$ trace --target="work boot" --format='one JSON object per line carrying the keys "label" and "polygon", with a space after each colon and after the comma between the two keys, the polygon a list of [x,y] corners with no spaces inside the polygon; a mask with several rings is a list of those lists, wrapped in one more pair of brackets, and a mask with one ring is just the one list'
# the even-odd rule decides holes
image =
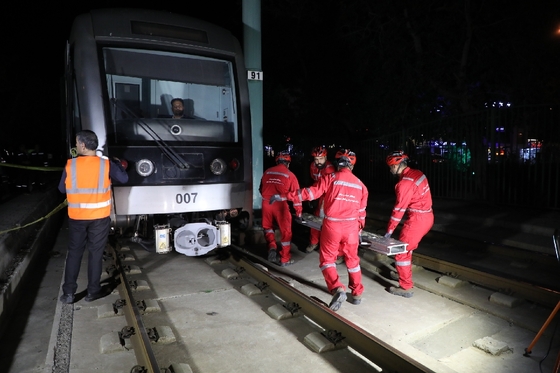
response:
{"label": "work boot", "polygon": [[413,288],[407,289],[406,290],[401,288],[400,286],[396,287],[391,286],[388,290],[391,294],[401,296],[407,298],[409,298],[413,296],[414,292],[413,293]]}
{"label": "work boot", "polygon": [[335,264],[338,264],[336,265],[344,263],[344,257],[342,256],[338,256],[335,262]]}
{"label": "work boot", "polygon": [[273,248],[274,249],[270,249],[268,253],[268,261],[274,263],[278,263],[277,250]]}
{"label": "work boot", "polygon": [[67,304],[73,304],[75,300],[74,298],[74,294],[62,294],[59,299],[62,303]]}
{"label": "work boot", "polygon": [[329,308],[334,311],[338,311],[340,308],[342,304],[347,298],[345,291],[342,287],[340,287],[336,289],[336,290],[329,305]]}
{"label": "work boot", "polygon": [[306,253],[310,253],[317,249],[318,248],[318,244],[310,244],[306,247],[305,251]]}
{"label": "work boot", "polygon": [[281,262],[278,264],[282,267],[290,266],[291,265],[295,263],[294,259],[290,259],[286,262]]}
{"label": "work boot", "polygon": [[400,277],[398,273],[399,272],[393,271],[390,272],[390,277],[392,280],[399,281]]}
{"label": "work boot", "polygon": [[101,287],[103,288],[97,293],[93,294],[88,293],[84,299],[87,302],[91,302],[104,297],[110,294],[110,293],[109,289],[105,288]]}
{"label": "work boot", "polygon": [[362,296],[360,295],[355,295],[357,296],[352,296],[352,300],[351,298],[350,303],[354,305],[358,305],[361,304],[362,298]]}

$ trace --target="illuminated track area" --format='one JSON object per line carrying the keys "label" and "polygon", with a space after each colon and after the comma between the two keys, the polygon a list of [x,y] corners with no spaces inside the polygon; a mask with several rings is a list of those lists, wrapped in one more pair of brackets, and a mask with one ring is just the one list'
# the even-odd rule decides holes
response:
{"label": "illuminated track area", "polygon": [[[227,258],[235,267],[225,266],[221,274],[228,279],[237,279],[245,273],[258,282],[250,282],[240,288],[247,295],[273,295],[283,302],[282,307],[272,306],[268,312],[271,317],[278,319],[305,317],[317,326],[319,331],[310,333],[303,341],[308,347],[318,353],[326,350],[352,348],[371,362],[376,362],[381,370],[393,372],[433,372],[432,370],[420,364],[329,309],[324,302],[301,293],[282,278],[270,273],[265,266],[252,262],[248,258],[258,259],[240,247],[232,246],[230,251],[224,252],[218,257],[212,257],[206,262],[211,265],[222,265]],[[125,349],[132,348],[138,364],[132,367],[131,372],[159,372],[160,370],[172,372],[187,372],[189,368],[185,363],[170,362],[169,367],[163,368],[158,365],[155,349],[151,346],[159,343],[161,337],[174,340],[172,329],[163,327],[146,327],[141,315],[148,309],[145,300],[136,301],[134,293],[138,285],[137,281],[128,279],[133,267],[123,264],[131,257],[127,255],[127,250],[121,251],[121,248],[111,247],[112,252],[109,256],[114,260],[114,267],[108,267],[108,272],[112,272],[117,279],[119,299],[112,305],[115,315],[124,315],[127,324],[118,334],[120,345]],[[169,333],[165,337],[159,333]]]}
{"label": "illuminated track area", "polygon": [[[359,307],[346,302],[336,314],[325,305],[331,300],[318,267],[318,253],[304,254],[293,245],[292,254],[297,263],[289,267],[281,268],[266,261],[264,247],[232,247],[218,251],[207,257],[189,257],[173,252],[163,255],[149,252],[136,243],[122,242],[116,246],[116,264],[108,263],[106,283],[119,277],[119,285],[110,296],[91,303],[80,300],[73,306],[73,329],[68,368],[72,371],[87,371],[93,365],[98,371],[131,372],[308,372],[465,372],[539,372],[539,363],[547,354],[548,345],[551,340],[550,357],[541,364],[543,373],[550,371],[559,348],[549,329],[534,347],[529,358],[522,354],[553,309],[539,302],[513,296],[518,294],[509,279],[504,292],[466,280],[468,271],[477,279],[482,274],[453,264],[448,266],[440,260],[426,257],[418,252],[414,272],[415,296],[407,299],[389,294],[385,288],[396,283],[386,276],[392,259],[366,250],[360,250],[365,290],[363,302]],[[441,240],[429,236],[422,247],[441,247]],[[337,267],[343,283],[347,282],[346,268],[344,264]],[[139,305],[138,309],[125,311],[124,305]]]}
{"label": "illuminated track area", "polygon": [[[147,372],[151,369],[163,372],[374,372],[380,369],[391,372],[424,371],[459,373],[506,372],[510,373],[551,372],[560,347],[556,331],[557,317],[534,344],[537,335],[558,301],[558,275],[556,258],[430,231],[413,255],[415,288],[414,297],[406,299],[389,294],[386,288],[397,283],[389,278],[392,258],[361,248],[360,254],[365,292],[359,307],[346,302],[336,314],[325,308],[330,300],[319,266],[318,252],[303,254],[309,236],[308,227],[295,226],[291,253],[296,264],[282,268],[268,262],[264,243],[220,250],[203,257],[188,257],[173,251],[163,255],[150,252],[138,243],[120,240],[113,246],[118,250],[106,259],[103,283],[114,290],[109,296],[87,303],[83,298],[87,283],[87,254],[82,265],[75,305],[63,305],[58,301],[67,247],[67,229],[63,224],[44,271],[33,271],[42,278],[35,304],[27,310],[15,312],[9,322],[17,328],[7,331],[2,357],[8,373],[35,371],[44,361],[47,372]],[[382,234],[384,223],[368,219],[366,231]],[[337,267],[342,282],[347,283],[347,268],[342,264]],[[20,333],[17,323],[29,325],[29,332]],[[26,298],[30,299],[29,285],[22,285]],[[125,311],[126,304],[138,306],[136,310]],[[530,346],[531,356],[524,356],[525,349]],[[40,357],[41,351],[48,352],[48,357]],[[33,206],[44,205],[31,200]],[[56,235],[57,228],[47,230]]]}
{"label": "illuminated track area", "polygon": [[[206,259],[206,263],[216,268],[222,277],[232,281],[247,282],[239,288],[242,293],[250,297],[257,296],[272,298],[275,303],[266,310],[269,317],[278,321],[290,318],[300,319],[311,332],[303,338],[303,344],[316,353],[339,350],[341,355],[347,354],[343,360],[355,369],[376,367],[382,371],[397,372],[433,372],[433,370],[417,362],[331,310],[318,298],[301,293],[282,277],[271,273],[266,266],[266,263],[240,247],[233,246],[217,255]],[[131,372],[189,372],[190,364],[178,362],[178,350],[162,347],[169,343],[160,343],[160,338],[175,342],[177,339],[173,334],[174,327],[161,326],[147,327],[151,316],[147,313],[146,300],[135,300],[138,281],[134,279],[135,266],[130,264],[133,260],[129,253],[129,247],[119,248],[112,247],[113,252],[111,256],[115,264],[107,269],[118,278],[118,294],[120,298],[113,305],[114,315],[124,315],[127,325],[117,334],[123,350],[133,349],[137,364],[132,367]],[[298,369],[303,369],[306,365],[303,361]],[[157,355],[164,365],[159,365]],[[119,349],[117,345],[107,349]],[[232,371],[239,369],[231,366]],[[113,336],[113,345],[117,336]],[[112,339],[105,336],[105,341]],[[353,349],[357,354],[348,350]],[[261,263],[252,262],[251,259]]]}
{"label": "illuminated track area", "polygon": [[[452,278],[499,291],[505,294],[541,305],[550,307],[554,307],[560,298],[560,277],[559,264],[555,258],[537,253],[475,240],[471,240],[433,231],[422,240],[419,249],[413,253],[413,264],[422,269],[427,269]],[[384,223],[374,220],[368,220],[368,229],[380,232],[384,229]],[[381,268],[390,261],[387,257],[378,257]],[[551,249],[553,244],[551,237]]]}

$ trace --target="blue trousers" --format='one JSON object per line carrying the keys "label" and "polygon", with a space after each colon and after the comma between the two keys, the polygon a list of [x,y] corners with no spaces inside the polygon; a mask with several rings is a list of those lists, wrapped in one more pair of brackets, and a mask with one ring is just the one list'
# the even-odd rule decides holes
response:
{"label": "blue trousers", "polygon": [[101,290],[100,280],[102,271],[103,254],[108,240],[108,236],[110,229],[110,217],[92,220],[79,220],[69,219],[68,224],[68,250],[66,260],[64,282],[62,289],[64,294],[75,294],[77,290],[77,280],[80,270],[82,258],[86,247],[88,251],[88,281],[87,290],[89,294],[98,294]]}

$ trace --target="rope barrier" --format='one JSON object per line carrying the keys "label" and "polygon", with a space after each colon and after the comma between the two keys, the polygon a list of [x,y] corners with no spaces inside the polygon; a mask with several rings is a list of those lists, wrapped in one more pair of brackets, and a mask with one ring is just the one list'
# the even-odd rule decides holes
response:
{"label": "rope barrier", "polygon": [[29,223],[22,226],[17,226],[17,227],[2,231],[0,231],[0,235],[2,235],[11,231],[22,229],[37,223],[50,217],[67,206],[67,199],[66,199],[54,209],[46,215],[34,221]]}

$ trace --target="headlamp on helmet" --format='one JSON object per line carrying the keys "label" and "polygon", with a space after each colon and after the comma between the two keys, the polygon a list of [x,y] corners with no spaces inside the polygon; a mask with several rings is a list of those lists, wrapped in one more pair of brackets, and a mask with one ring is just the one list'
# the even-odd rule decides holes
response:
{"label": "headlamp on helmet", "polygon": [[407,155],[402,151],[396,151],[392,153],[386,158],[386,162],[388,166],[397,165],[403,163],[401,162],[405,162],[409,159]]}

